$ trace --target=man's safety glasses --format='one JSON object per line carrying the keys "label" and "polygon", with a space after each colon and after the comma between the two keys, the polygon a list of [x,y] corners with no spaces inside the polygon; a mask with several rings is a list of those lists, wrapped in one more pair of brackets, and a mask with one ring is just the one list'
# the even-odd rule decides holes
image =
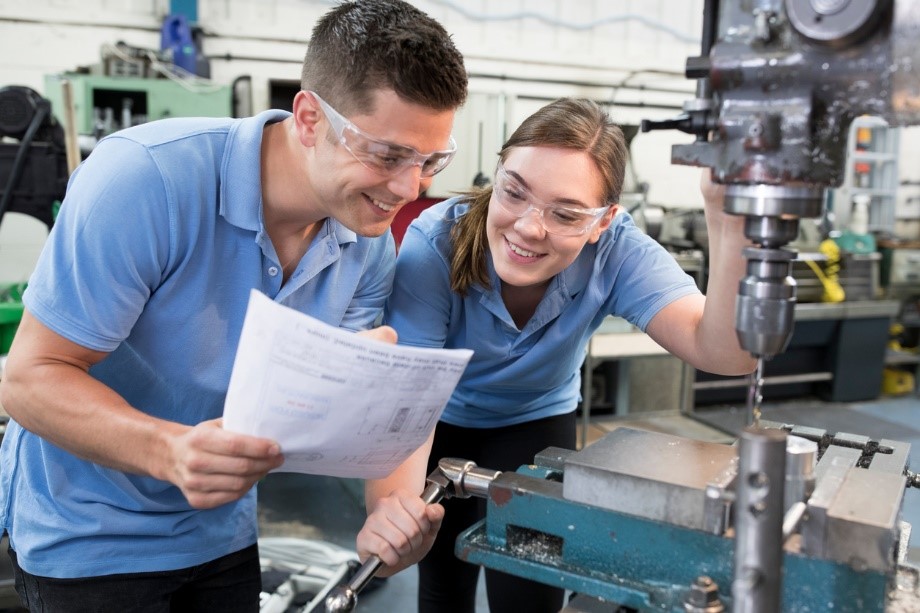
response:
{"label": "man's safety glasses", "polygon": [[500,165],[497,170],[493,192],[495,199],[504,210],[518,218],[522,217],[532,210],[536,212],[543,228],[550,233],[563,236],[579,236],[590,230],[600,219],[610,206],[590,208],[543,203],[534,197],[530,191]]}
{"label": "man's safety glasses", "polygon": [[314,92],[310,92],[319,103],[339,141],[362,165],[383,175],[397,175],[409,167],[418,166],[421,170],[421,177],[431,177],[445,168],[455,156],[457,146],[452,136],[449,141],[450,149],[423,154],[410,147],[396,144],[377,139],[363,131],[339,113]]}

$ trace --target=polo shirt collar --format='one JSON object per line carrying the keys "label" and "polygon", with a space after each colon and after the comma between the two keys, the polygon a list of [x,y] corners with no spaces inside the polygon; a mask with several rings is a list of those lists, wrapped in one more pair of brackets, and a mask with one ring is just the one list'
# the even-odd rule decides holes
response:
{"label": "polo shirt collar", "polygon": [[[220,169],[220,198],[219,213],[230,223],[238,227],[259,232],[261,225],[261,204],[262,200],[261,167],[261,146],[264,128],[267,124],[279,122],[291,116],[289,112],[277,110],[267,110],[253,117],[243,119],[233,123],[228,134]],[[260,204],[257,208],[253,206],[253,202]]]}

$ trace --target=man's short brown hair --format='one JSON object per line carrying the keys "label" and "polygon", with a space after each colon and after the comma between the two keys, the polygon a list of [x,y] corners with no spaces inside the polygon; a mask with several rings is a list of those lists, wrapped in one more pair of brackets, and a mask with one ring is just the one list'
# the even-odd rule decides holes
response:
{"label": "man's short brown hair", "polygon": [[372,112],[373,92],[380,89],[391,89],[404,100],[440,111],[457,109],[466,100],[468,80],[461,55],[443,26],[423,12],[401,0],[360,0],[341,4],[324,15],[315,26],[303,64],[301,89],[314,91],[342,113]]}

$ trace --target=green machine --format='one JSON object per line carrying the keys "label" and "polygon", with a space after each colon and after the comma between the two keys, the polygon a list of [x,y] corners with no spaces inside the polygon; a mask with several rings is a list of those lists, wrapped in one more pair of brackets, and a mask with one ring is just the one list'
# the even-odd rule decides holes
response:
{"label": "green machine", "polygon": [[72,94],[77,134],[99,138],[117,130],[149,121],[171,117],[226,117],[232,115],[232,86],[195,81],[186,82],[180,79],[115,76],[75,73],[45,76],[45,96],[51,101],[54,115],[63,119],[65,106],[62,85],[65,79],[72,84]]}

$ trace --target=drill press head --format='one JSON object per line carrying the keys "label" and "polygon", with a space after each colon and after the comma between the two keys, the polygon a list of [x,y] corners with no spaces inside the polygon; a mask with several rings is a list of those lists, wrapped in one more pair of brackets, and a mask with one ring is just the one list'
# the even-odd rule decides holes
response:
{"label": "drill press head", "polygon": [[845,172],[847,136],[852,119],[861,114],[879,115],[894,125],[920,124],[920,47],[915,43],[920,26],[920,0],[706,0],[701,56],[688,59],[686,76],[697,79],[697,97],[685,104],[685,113],[673,121],[643,121],[642,131],[674,128],[696,135],[695,142],[673,146],[672,163],[711,167],[715,182],[726,184],[725,211],[745,217],[745,233],[754,245],[746,249],[747,273],[740,283],[736,311],[736,329],[742,346],[757,357],[769,358],[783,351],[792,335],[795,283],[789,274],[795,254],[783,247],[797,236],[799,219],[822,216],[826,189],[841,185]]}

